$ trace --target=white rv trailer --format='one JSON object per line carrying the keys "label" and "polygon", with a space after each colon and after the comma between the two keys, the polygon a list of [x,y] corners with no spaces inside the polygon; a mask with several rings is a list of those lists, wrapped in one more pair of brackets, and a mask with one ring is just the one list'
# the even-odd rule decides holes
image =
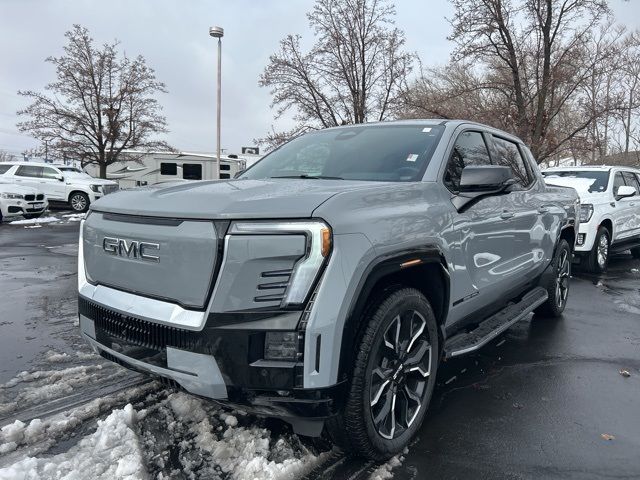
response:
{"label": "white rv trailer", "polygon": [[[151,152],[123,151],[121,155],[122,160],[108,166],[107,171],[107,179],[116,180],[121,188],[130,188],[170,181],[195,180],[210,180],[217,179],[216,165],[217,157],[212,154],[181,152]],[[220,165],[220,179],[232,179],[236,173],[246,168],[247,160],[252,161],[245,155],[222,155]],[[94,177],[99,175],[99,167],[94,164],[85,166],[85,171]]]}

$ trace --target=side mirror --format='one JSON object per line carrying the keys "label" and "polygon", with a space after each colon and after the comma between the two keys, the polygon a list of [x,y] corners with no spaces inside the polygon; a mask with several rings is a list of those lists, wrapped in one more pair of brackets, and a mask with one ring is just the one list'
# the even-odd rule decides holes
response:
{"label": "side mirror", "polygon": [[57,180],[61,182],[64,181],[64,176],[60,174],[57,174],[55,177]]}
{"label": "side mirror", "polygon": [[623,185],[624,186],[619,186],[616,193],[616,198],[618,199],[635,196],[636,194],[636,190],[635,188],[631,186]]}
{"label": "side mirror", "polygon": [[466,167],[462,170],[459,191],[464,193],[471,192],[498,193],[502,191],[507,187],[516,183],[512,172],[511,167],[493,166],[470,166]]}
{"label": "side mirror", "polygon": [[452,202],[455,207],[459,211],[475,200],[488,195],[495,195],[503,193],[507,190],[509,186],[513,185],[517,182],[513,177],[513,173],[510,167],[493,165],[488,166],[468,166],[462,169],[458,195],[453,198]]}

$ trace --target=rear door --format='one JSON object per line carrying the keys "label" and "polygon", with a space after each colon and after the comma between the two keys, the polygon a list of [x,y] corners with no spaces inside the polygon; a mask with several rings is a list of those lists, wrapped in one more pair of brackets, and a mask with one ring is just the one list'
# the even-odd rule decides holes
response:
{"label": "rear door", "polygon": [[33,188],[40,189],[40,185],[39,183],[42,176],[42,172],[43,168],[41,166],[33,165],[20,165],[15,172],[14,177],[16,183]]}

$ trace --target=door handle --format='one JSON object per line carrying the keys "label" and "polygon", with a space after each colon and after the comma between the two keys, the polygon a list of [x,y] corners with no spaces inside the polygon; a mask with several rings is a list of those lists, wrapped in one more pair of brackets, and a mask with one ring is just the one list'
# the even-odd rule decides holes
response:
{"label": "door handle", "polygon": [[507,211],[503,211],[500,215],[500,218],[503,219],[509,219],[515,216],[514,212]]}
{"label": "door handle", "polygon": [[628,205],[633,206],[637,205],[636,204],[635,202],[632,202]]}

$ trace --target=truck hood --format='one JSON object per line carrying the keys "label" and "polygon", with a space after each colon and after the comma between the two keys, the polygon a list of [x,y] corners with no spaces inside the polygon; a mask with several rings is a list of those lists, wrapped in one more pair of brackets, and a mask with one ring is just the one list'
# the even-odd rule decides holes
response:
{"label": "truck hood", "polygon": [[91,204],[91,209],[102,212],[135,215],[180,218],[210,219],[267,218],[301,218],[310,217],[315,209],[324,202],[340,192],[379,187],[381,182],[310,179],[266,179],[262,180],[196,181],[165,186],[155,186],[132,190],[125,190],[106,196]]}

